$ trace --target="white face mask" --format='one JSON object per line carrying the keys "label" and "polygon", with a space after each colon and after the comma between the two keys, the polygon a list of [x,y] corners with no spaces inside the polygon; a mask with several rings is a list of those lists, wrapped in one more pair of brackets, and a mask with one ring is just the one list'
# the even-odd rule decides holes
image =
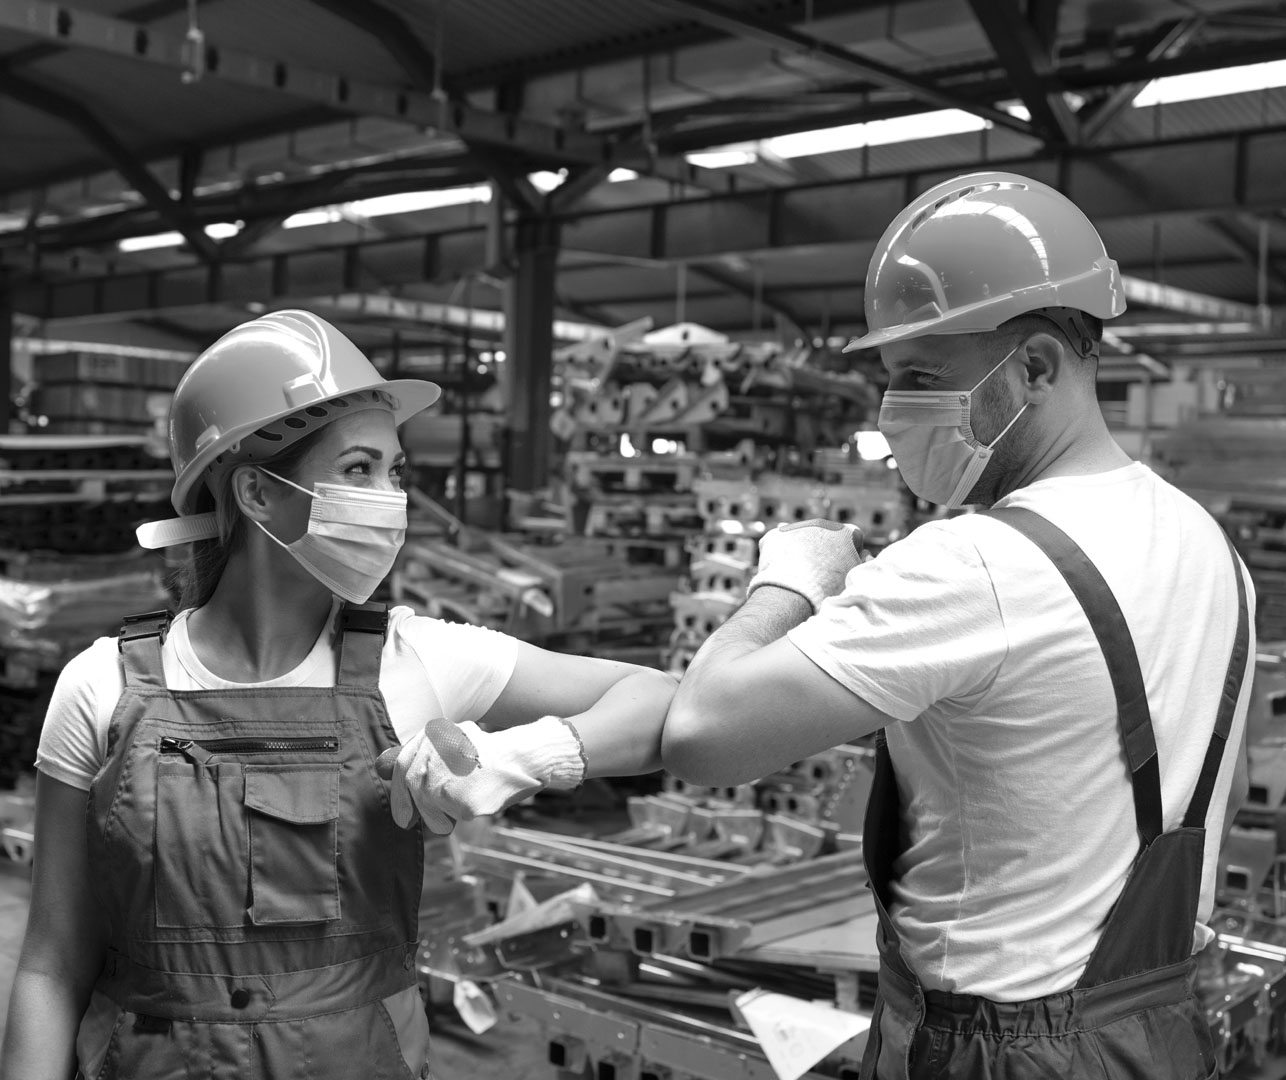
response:
{"label": "white face mask", "polygon": [[344,600],[354,603],[365,603],[389,572],[404,542],[407,523],[407,495],[401,491],[382,491],[339,484],[316,483],[312,492],[263,468],[270,476],[310,496],[313,501],[307,530],[303,536],[288,544],[282,542],[257,521],[254,522],[268,537],[285,550],[319,582]]}
{"label": "white face mask", "polygon": [[888,442],[903,478],[914,494],[930,502],[954,509],[962,506],[990,460],[994,448],[1027,408],[1026,402],[990,445],[981,444],[971,429],[971,397],[985,381],[1015,354],[1015,347],[969,391],[889,391],[884,394],[878,424]]}

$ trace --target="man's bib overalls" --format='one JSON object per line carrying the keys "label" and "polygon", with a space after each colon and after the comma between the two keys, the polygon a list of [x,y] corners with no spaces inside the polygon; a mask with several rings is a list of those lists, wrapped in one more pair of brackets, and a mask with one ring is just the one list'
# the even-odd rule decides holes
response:
{"label": "man's bib overalls", "polygon": [[423,864],[422,833],[396,827],[374,761],[397,742],[377,683],[388,614],[377,604],[342,608],[337,686],[178,692],[166,688],[160,654],[168,612],[127,620],[120,637],[126,684],[111,721],[106,761],[89,789],[88,844],[93,889],[108,923],[108,955],[76,1042],[81,1075],[88,1080],[200,1077],[204,1080],[312,1080],[355,1077],[397,1080],[427,1076],[428,1028],[416,985],[417,923]]}
{"label": "man's bib overalls", "polygon": [[1248,610],[1239,560],[1232,554],[1239,598],[1237,630],[1214,730],[1193,797],[1180,828],[1163,834],[1160,775],[1153,727],[1134,644],[1115,599],[1096,568],[1066,534],[1031,510],[1011,508],[987,512],[1023,533],[1046,552],[1072,588],[1101,644],[1116,695],[1120,731],[1131,773],[1140,851],[1080,979],[1074,989],[1031,1001],[1004,1004],[973,996],[924,989],[901,956],[898,934],[889,914],[895,860],[902,849],[897,781],[882,732],[878,740],[876,775],[867,810],[864,852],[879,919],[880,991],[862,1068],[863,1080],[1035,1080],[1057,1076],[1082,1080],[1204,1080],[1217,1074],[1209,1030],[1192,990],[1195,961],[1191,953],[1201,886],[1206,812],[1232,723],[1248,657]]}

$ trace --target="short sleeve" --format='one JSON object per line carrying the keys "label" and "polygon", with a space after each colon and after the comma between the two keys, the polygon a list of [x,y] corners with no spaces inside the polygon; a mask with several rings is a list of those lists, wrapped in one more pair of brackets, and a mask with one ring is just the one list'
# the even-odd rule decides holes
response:
{"label": "short sleeve", "polygon": [[48,776],[81,790],[87,790],[106,758],[106,745],[111,716],[123,688],[123,677],[115,638],[100,638],[68,662],[56,682],[42,728],[35,767]]}
{"label": "short sleeve", "polygon": [[1007,653],[1007,639],[999,605],[987,567],[973,542],[959,534],[948,521],[928,523],[849,573],[844,593],[826,600],[817,614],[790,632],[787,638],[819,667],[871,705],[900,721],[913,720],[938,703],[975,696],[988,689]]}
{"label": "short sleeve", "polygon": [[413,653],[437,697],[437,702],[446,718],[457,724],[481,719],[492,706],[509,681],[516,664],[518,643],[514,637],[486,628],[415,615],[409,608],[401,607],[391,611],[390,640],[396,651]]}

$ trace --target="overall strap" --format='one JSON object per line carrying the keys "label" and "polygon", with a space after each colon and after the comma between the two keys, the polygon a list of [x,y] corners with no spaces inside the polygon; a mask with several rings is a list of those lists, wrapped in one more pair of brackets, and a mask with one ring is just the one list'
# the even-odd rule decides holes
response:
{"label": "overall strap", "polygon": [[388,606],[381,603],[354,604],[345,602],[340,613],[340,652],[338,684],[344,686],[370,688],[378,688],[383,646],[387,635],[388,619]]}
{"label": "overall strap", "polygon": [[122,657],[125,683],[127,687],[143,686],[165,688],[161,650],[173,616],[167,609],[145,613],[126,616],[119,631],[118,648]]}
{"label": "overall strap", "polygon": [[1117,703],[1119,724],[1130,771],[1137,827],[1144,848],[1161,834],[1163,819],[1157,748],[1144,683],[1133,640],[1118,604],[1104,578],[1078,545],[1062,530],[1037,513],[1023,508],[1012,507],[981,512],[1011,526],[1043,550],[1066,580],[1081,605],[1099,643],[1107,665]]}
{"label": "overall strap", "polygon": [[1204,828],[1208,808],[1239,698],[1249,657],[1249,618],[1246,591],[1240,560],[1226,532],[1224,536],[1231,556],[1238,597],[1238,619],[1235,637],[1219,703],[1215,726],[1203,763],[1194,792],[1183,822],[1183,827]]}

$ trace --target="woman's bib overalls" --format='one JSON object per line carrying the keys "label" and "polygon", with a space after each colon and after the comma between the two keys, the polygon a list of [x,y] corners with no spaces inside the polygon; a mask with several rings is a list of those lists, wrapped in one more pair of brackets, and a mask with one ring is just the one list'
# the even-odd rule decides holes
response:
{"label": "woman's bib overalls", "polygon": [[94,891],[107,920],[109,949],[76,1045],[81,1074],[87,1080],[200,1077],[204,1080],[326,1080],[355,1077],[397,1080],[427,1076],[428,1027],[416,985],[417,924],[423,864],[422,833],[396,827],[374,761],[397,742],[377,683],[388,615],[381,605],[344,606],[339,619],[339,676],[336,686],[174,692],[165,686],[160,651],[170,616],[164,612],[128,619],[119,637],[126,683],[111,721],[106,761],[89,789],[88,848]]}
{"label": "woman's bib overalls", "polygon": [[1102,647],[1116,695],[1120,731],[1130,769],[1141,849],[1077,985],[1068,991],[1025,1002],[1001,1003],[978,997],[924,989],[901,956],[897,931],[888,914],[895,861],[902,849],[897,782],[882,732],[878,740],[876,776],[865,821],[864,852],[879,919],[880,989],[862,1068],[863,1080],[1031,1080],[1056,1077],[1091,1080],[1204,1080],[1217,1074],[1209,1029],[1191,988],[1195,965],[1191,952],[1201,885],[1206,813],[1232,722],[1248,658],[1249,636],[1247,604],[1239,560],[1232,553],[1239,601],[1237,630],[1214,730],[1192,800],[1180,828],[1163,834],[1160,778],[1154,732],[1135,648],[1117,602],[1094,565],[1065,533],[1032,511],[1012,507],[987,513],[1025,534],[1051,558],[1078,598]]}

